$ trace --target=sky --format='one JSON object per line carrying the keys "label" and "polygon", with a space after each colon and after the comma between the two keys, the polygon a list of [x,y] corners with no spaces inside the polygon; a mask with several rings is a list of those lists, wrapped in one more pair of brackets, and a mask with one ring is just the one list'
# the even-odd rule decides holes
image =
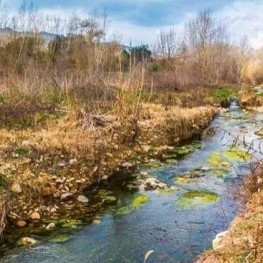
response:
{"label": "sky", "polygon": [[[256,49],[263,47],[263,0],[34,0],[33,2],[42,13],[50,15],[60,16],[65,19],[71,16],[72,12],[80,13],[83,17],[90,12],[94,10],[106,10],[110,26],[111,33],[115,35],[125,44],[133,43],[133,45],[146,44],[152,45],[156,40],[157,35],[160,30],[167,29],[172,27],[176,28],[180,33],[184,27],[185,23],[195,16],[197,12],[207,9],[210,9],[218,20],[226,25],[231,40],[238,42],[246,35],[251,46]],[[24,2],[21,0],[8,0],[8,4],[13,12]]]}

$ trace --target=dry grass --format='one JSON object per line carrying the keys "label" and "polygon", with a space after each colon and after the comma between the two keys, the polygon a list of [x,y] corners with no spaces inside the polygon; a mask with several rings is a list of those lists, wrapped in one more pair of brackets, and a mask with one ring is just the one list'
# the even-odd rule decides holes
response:
{"label": "dry grass", "polygon": [[[1,159],[0,171],[7,181],[6,189],[10,189],[13,182],[20,183],[24,191],[17,203],[17,194],[10,192],[9,203],[9,210],[17,215],[17,218],[27,220],[29,211],[44,205],[48,206],[56,204],[60,199],[61,192],[69,191],[76,195],[81,193],[82,189],[98,181],[105,175],[110,175],[120,167],[122,163],[130,160],[132,156],[142,153],[141,145],[160,146],[167,144],[176,144],[201,132],[209,123],[218,112],[215,108],[204,107],[192,109],[181,109],[177,107],[171,107],[167,110],[163,105],[143,104],[137,104],[138,100],[131,108],[126,107],[126,111],[122,111],[116,106],[116,113],[121,112],[121,114],[111,115],[91,115],[87,126],[87,119],[73,111],[67,113],[58,119],[47,121],[44,126],[30,127],[23,129],[16,129],[4,128],[0,129]],[[68,164],[71,159],[77,159],[78,164],[72,167]],[[58,178],[65,178],[63,185],[57,183]],[[136,108],[132,115],[128,115],[129,111]],[[59,167],[62,162],[64,167]],[[101,120],[103,125],[99,125]],[[50,171],[55,169],[55,173]]]}

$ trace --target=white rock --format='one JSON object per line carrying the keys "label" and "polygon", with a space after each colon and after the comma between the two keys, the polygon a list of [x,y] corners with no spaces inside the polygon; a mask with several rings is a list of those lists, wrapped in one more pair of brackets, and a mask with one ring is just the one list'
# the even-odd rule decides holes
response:
{"label": "white rock", "polygon": [[34,245],[38,242],[34,239],[29,237],[23,237],[25,238],[21,238],[18,242],[20,245],[24,245],[25,246],[30,245]]}
{"label": "white rock", "polygon": [[77,200],[82,203],[88,203],[89,201],[89,199],[83,195],[79,195],[81,196],[78,196]]}
{"label": "white rock", "polygon": [[72,197],[72,193],[67,193],[69,192],[61,194],[61,200],[64,200],[69,198]]}
{"label": "white rock", "polygon": [[109,177],[106,175],[102,177],[103,182],[104,181],[107,181]]}
{"label": "white rock", "polygon": [[73,159],[69,160],[69,165],[72,166],[77,165],[78,164],[78,160],[76,159]]}
{"label": "white rock", "polygon": [[229,231],[226,231],[222,232],[216,235],[216,238],[214,239],[212,243],[213,249],[214,250],[218,250],[218,249],[222,248],[222,244],[221,244],[223,239],[224,239],[225,236],[229,234]]}
{"label": "white rock", "polygon": [[25,147],[30,146],[30,142],[26,140],[24,140],[23,142],[22,140],[21,146]]}
{"label": "white rock", "polygon": [[57,226],[53,223],[50,223],[50,224],[46,226],[46,230],[51,230],[55,228]]}
{"label": "white rock", "polygon": [[133,167],[133,164],[128,162],[124,163],[122,165],[123,168],[127,168],[128,169]]}
{"label": "white rock", "polygon": [[22,193],[23,189],[22,191],[22,186],[18,183],[13,183],[11,187],[11,191],[15,193]]}
{"label": "white rock", "polygon": [[66,166],[66,163],[64,162],[59,162],[58,165],[58,167],[62,167],[61,168]]}
{"label": "white rock", "polygon": [[210,168],[208,167],[203,167],[202,166],[201,171],[206,172],[206,171],[210,171]]}

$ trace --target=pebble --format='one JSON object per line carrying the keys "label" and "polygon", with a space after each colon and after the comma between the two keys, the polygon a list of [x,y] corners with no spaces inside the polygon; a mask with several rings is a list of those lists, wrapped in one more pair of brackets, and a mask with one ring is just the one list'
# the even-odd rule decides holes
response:
{"label": "pebble", "polygon": [[40,220],[41,218],[40,214],[37,212],[32,212],[34,213],[30,214],[30,219],[35,220]]}
{"label": "pebble", "polygon": [[103,182],[104,181],[107,181],[108,180],[108,176],[106,175],[102,177]]}
{"label": "pebble", "polygon": [[70,159],[69,161],[69,165],[72,166],[77,165],[78,164],[78,160],[76,159]]}
{"label": "pebble", "polygon": [[63,200],[63,201],[67,199],[68,199],[73,196],[72,193],[66,192],[68,193],[65,193],[61,194],[61,200]]}
{"label": "pebble", "polygon": [[66,166],[66,162],[60,162],[57,164],[59,165],[57,166],[62,168]]}
{"label": "pebble", "polygon": [[46,226],[46,230],[51,230],[55,228],[57,226],[53,223],[51,223]]}
{"label": "pebble", "polygon": [[34,245],[38,242],[34,239],[29,237],[23,237],[25,238],[21,238],[18,242],[20,245],[24,245],[25,246],[30,245]]}
{"label": "pebble", "polygon": [[210,171],[210,168],[208,167],[203,167],[202,166],[201,171],[206,172],[206,171]]}
{"label": "pebble", "polygon": [[19,193],[17,194],[22,193],[23,189],[22,191],[22,186],[18,183],[13,183],[11,187],[11,191],[15,193]]}
{"label": "pebble", "polygon": [[124,163],[123,162],[122,167],[128,169],[133,167],[133,164],[128,162]]}
{"label": "pebble", "polygon": [[22,228],[26,226],[27,224],[25,221],[21,220],[20,220],[16,222],[16,226],[20,228]]}
{"label": "pebble", "polygon": [[84,203],[88,203],[89,201],[89,199],[83,195],[79,195],[77,199],[79,202]]}

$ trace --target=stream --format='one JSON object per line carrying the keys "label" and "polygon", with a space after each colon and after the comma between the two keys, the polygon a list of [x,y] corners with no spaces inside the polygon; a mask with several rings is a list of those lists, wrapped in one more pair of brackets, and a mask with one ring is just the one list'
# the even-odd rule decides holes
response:
{"label": "stream", "polygon": [[[260,138],[254,134],[261,128],[263,116],[240,110],[234,103],[229,112],[223,113],[214,120],[210,127],[212,133],[201,140],[192,142],[181,147],[181,151],[193,147],[191,152],[177,160],[171,159],[163,165],[143,166],[139,169],[142,175],[156,178],[169,186],[167,189],[146,191],[143,187],[136,188],[141,177],[137,173],[113,179],[110,183],[99,187],[95,193],[86,192],[91,201],[87,206],[87,210],[81,221],[77,220],[71,220],[47,234],[26,234],[38,240],[37,246],[28,247],[14,246],[5,253],[0,262],[39,263],[55,262],[60,263],[111,263],[143,263],[147,251],[149,256],[145,262],[150,263],[160,263],[191,262],[204,251],[211,248],[212,241],[216,234],[227,229],[230,223],[243,207],[238,196],[240,183],[249,170],[249,162],[258,157],[257,152],[250,156],[246,148],[253,143],[253,149],[260,149]],[[103,199],[103,206],[99,201]],[[101,195],[106,197],[101,199]]]}

